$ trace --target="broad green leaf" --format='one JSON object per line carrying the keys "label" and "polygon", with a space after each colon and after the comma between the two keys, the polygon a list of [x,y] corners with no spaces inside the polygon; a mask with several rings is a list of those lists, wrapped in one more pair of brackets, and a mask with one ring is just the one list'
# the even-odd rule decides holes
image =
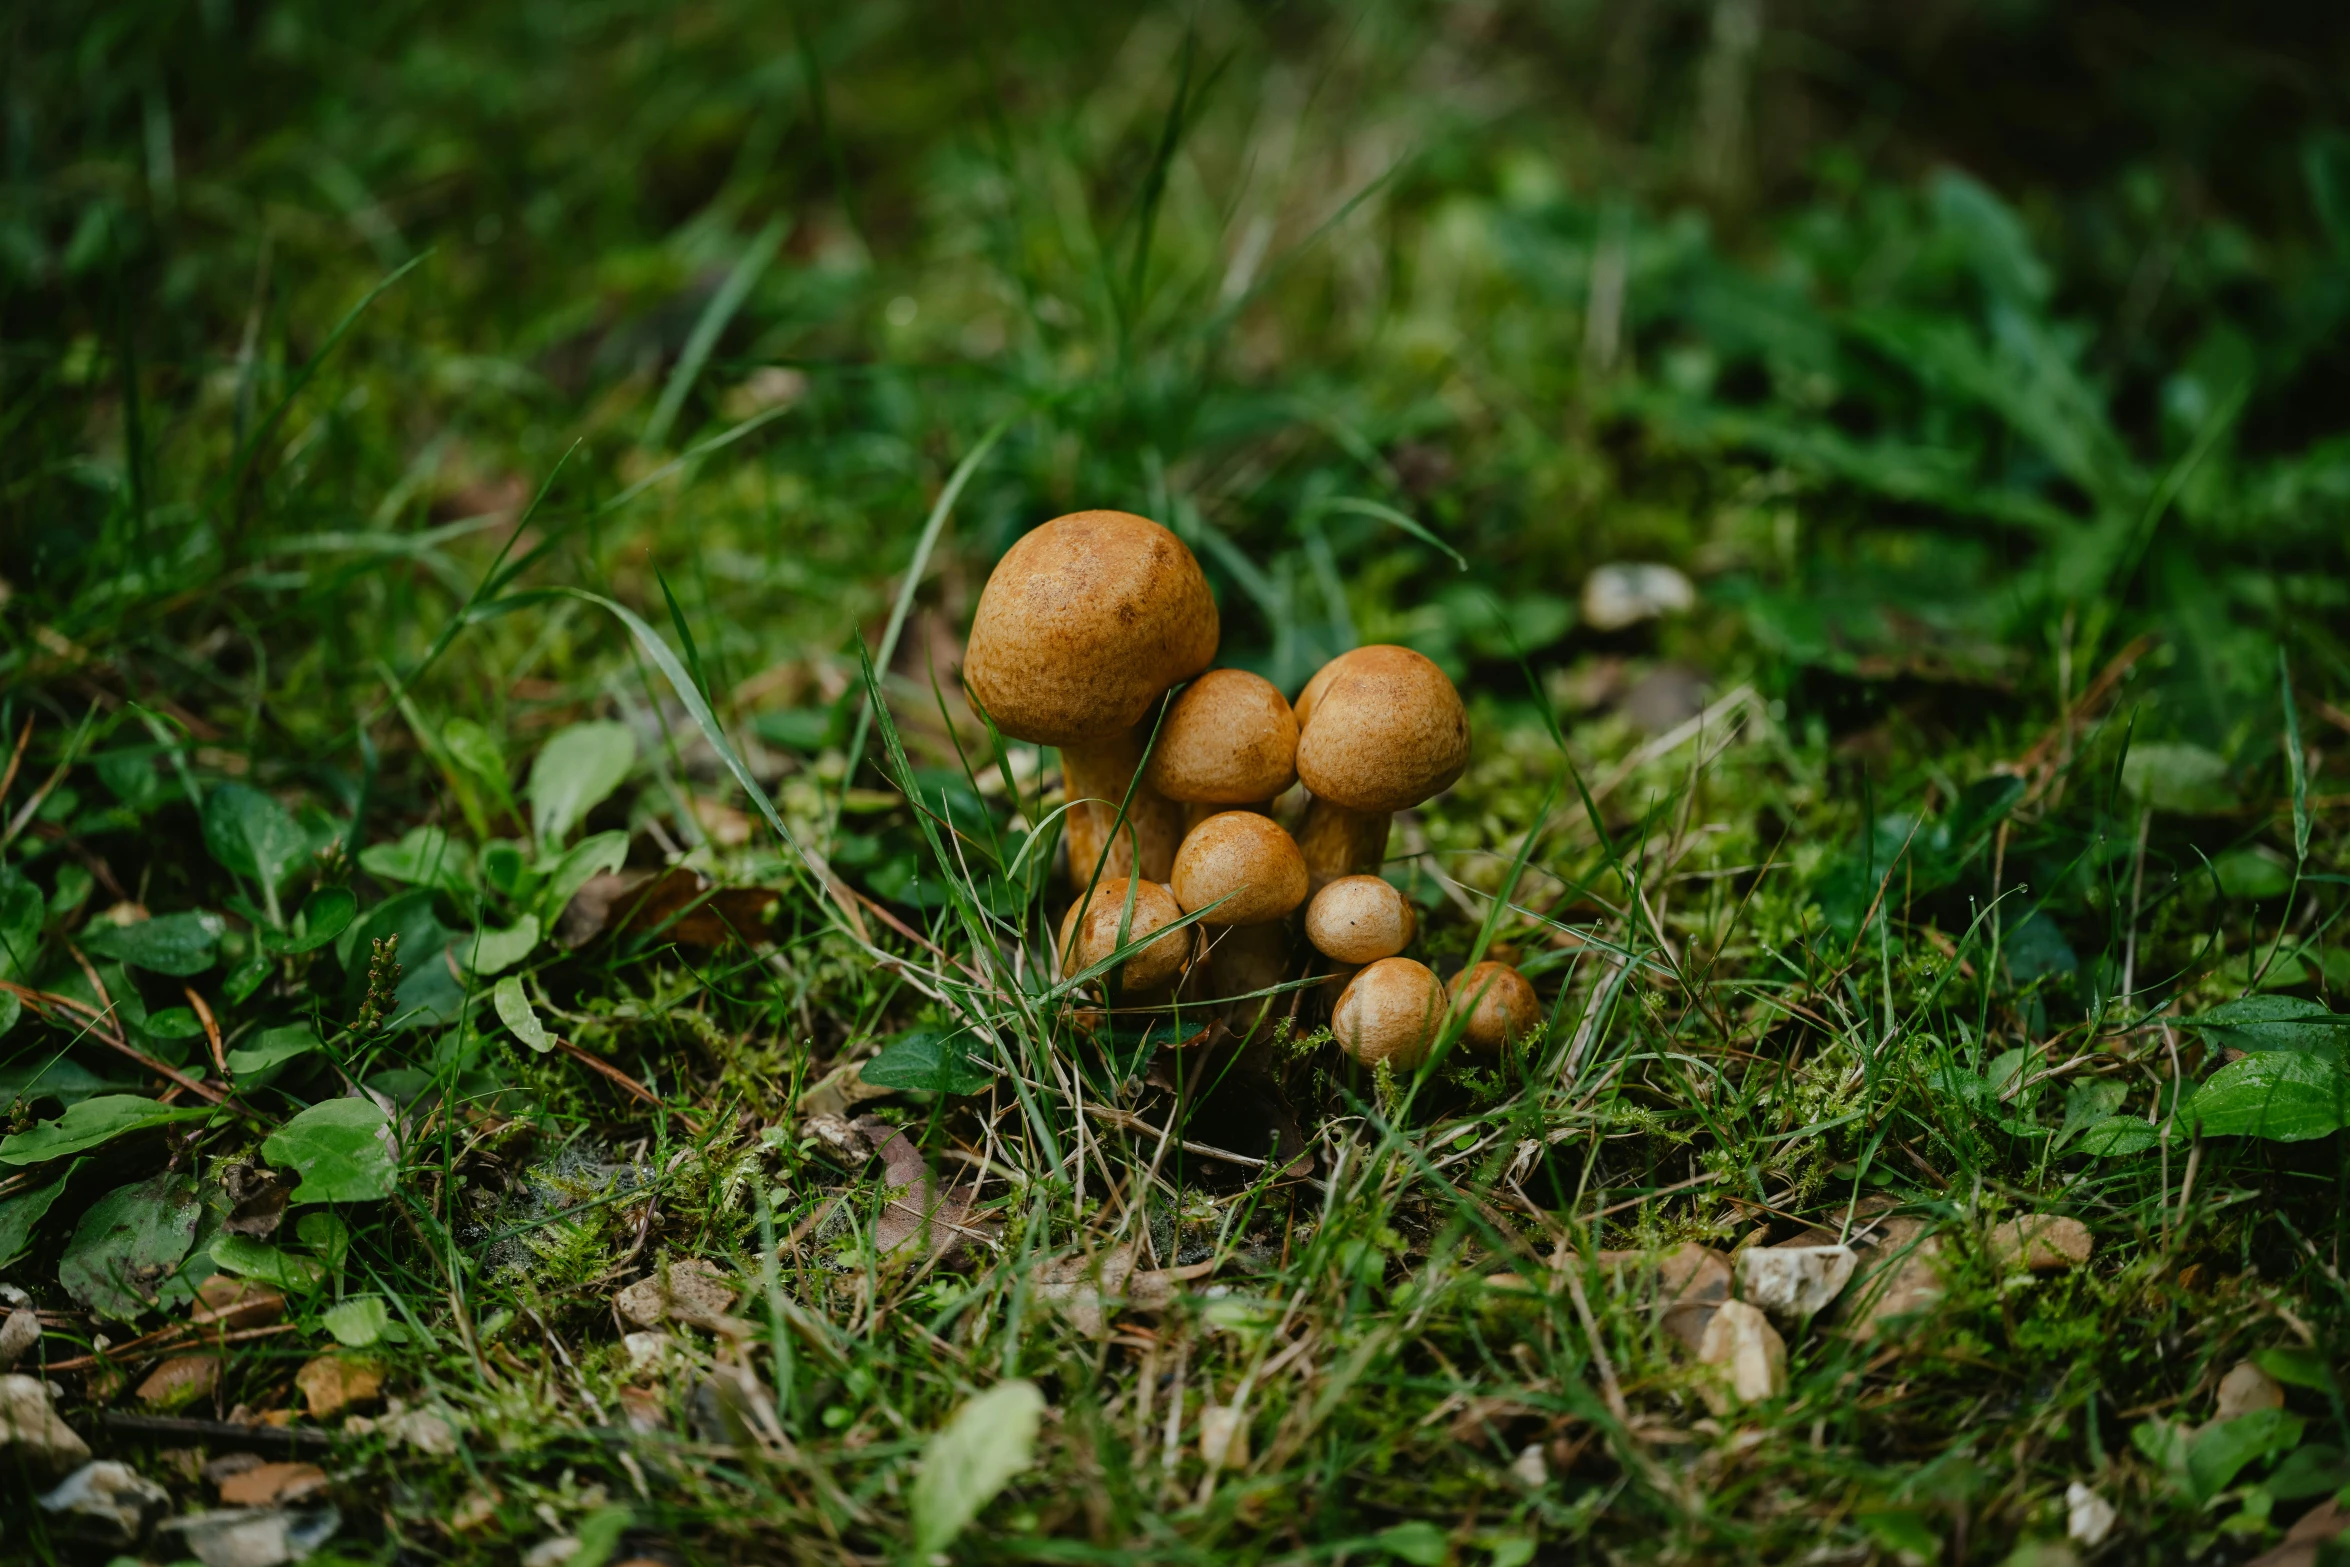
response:
{"label": "broad green leaf", "polygon": [[625,782],[637,755],[634,735],[624,723],[604,720],[578,724],[556,734],[543,746],[532,767],[527,788],[535,835],[544,843],[559,844],[586,815]]}
{"label": "broad green leaf", "polygon": [[128,1090],[140,1085],[106,1078],[64,1055],[28,1054],[0,1070],[0,1104],[11,1103],[20,1097],[30,1103],[53,1098],[68,1106],[110,1090]]}
{"label": "broad green leaf", "polygon": [[21,981],[33,974],[47,909],[38,886],[10,867],[0,865],[0,979]]}
{"label": "broad green leaf", "polygon": [[888,1088],[962,1095],[980,1093],[997,1079],[977,1058],[984,1047],[969,1030],[944,1031],[918,1028],[900,1035],[862,1067],[859,1076],[868,1084]]}
{"label": "broad green leaf", "polygon": [[2311,1443],[2298,1447],[2281,1461],[2259,1488],[2277,1501],[2294,1501],[2322,1495],[2350,1487],[2350,1461],[2338,1447],[2322,1443]]}
{"label": "broad green leaf", "polygon": [[216,960],[219,940],[227,925],[220,915],[204,911],[191,911],[160,916],[125,926],[97,922],[83,932],[83,950],[152,972],[180,978],[205,972]]}
{"label": "broad green leaf", "polygon": [[2249,1056],[2224,1068],[2203,1084],[2184,1108],[2208,1135],[2250,1135],[2278,1141],[2303,1141],[2327,1135],[2350,1122],[2350,1073],[2338,1059],[2288,1052],[2274,1052]]}
{"label": "broad green leaf", "polygon": [[1011,1479],[1029,1465],[1045,1404],[1042,1393],[1026,1379],[1006,1380],[964,1403],[928,1443],[910,1495],[914,1555],[922,1558],[944,1550]]}
{"label": "broad green leaf", "polygon": [[6,1035],[20,1019],[23,1008],[21,1000],[14,992],[0,991],[0,1036]]}
{"label": "broad green leaf", "polygon": [[534,915],[526,914],[512,927],[504,930],[485,928],[477,931],[471,940],[459,944],[460,959],[471,972],[483,976],[495,975],[521,961],[537,946],[541,935],[540,923]]}
{"label": "broad green leaf", "polygon": [[493,890],[510,899],[520,900],[528,896],[534,874],[524,845],[505,839],[495,839],[483,845],[479,859],[482,878]]}
{"label": "broad green leaf", "polygon": [[2159,811],[2204,814],[2228,810],[2235,802],[2234,792],[2227,786],[2228,766],[2223,758],[2205,748],[2180,742],[2152,742],[2133,745],[2122,765],[2122,781],[2128,791]]}
{"label": "broad green leaf", "polygon": [[493,1005],[502,1022],[524,1043],[543,1055],[553,1049],[553,1042],[534,1010],[524,990],[520,977],[510,975],[500,980],[492,991]]}
{"label": "broad green leaf", "polygon": [[130,1323],[156,1304],[162,1290],[192,1246],[202,1210],[193,1176],[165,1174],[108,1193],[85,1211],[61,1259],[59,1277],[68,1293],[100,1316]]}
{"label": "broad green leaf", "polygon": [[2064,1119],[2058,1132],[2055,1146],[2060,1148],[2080,1132],[2097,1123],[2112,1117],[2127,1096],[2127,1085],[2106,1079],[2072,1084],[2067,1090]]}
{"label": "broad green leaf", "polygon": [[359,852],[361,867],[381,880],[401,884],[460,890],[470,882],[472,871],[471,851],[439,826],[414,827],[394,843],[370,845]]}
{"label": "broad green leaf", "polygon": [[204,840],[214,859],[232,872],[258,882],[271,897],[310,855],[309,839],[291,814],[270,795],[244,784],[228,783],[217,786],[205,800],[202,823]]}
{"label": "broad green leaf", "polygon": [[351,924],[357,909],[356,897],[349,888],[338,886],[317,887],[307,896],[283,935],[265,931],[259,933],[264,946],[280,954],[299,955],[320,949],[336,939]]}
{"label": "broad green leaf", "polygon": [[2325,1392],[2336,1385],[2336,1375],[2329,1360],[2319,1350],[2279,1347],[2258,1351],[2252,1358],[2263,1371],[2280,1383]]}
{"label": "broad green leaf", "polygon": [[2245,1467],[2289,1451],[2299,1443],[2304,1427],[2303,1419],[2282,1409],[2269,1408],[2205,1426],[2188,1440],[2186,1471],[2197,1502],[2207,1501],[2229,1486]]}
{"label": "broad green leaf", "polygon": [[2202,1032],[2223,1048],[2255,1052],[2279,1051],[2338,1056],[2350,1047],[2350,1015],[2336,1014],[2317,1001],[2301,997],[2261,995],[2230,1000],[2180,1023]]}
{"label": "broad green leaf", "polygon": [[193,1039],[203,1036],[205,1029],[191,1007],[181,1006],[165,1008],[150,1014],[145,1023],[145,1031],[151,1038],[170,1041]]}
{"label": "broad green leaf", "polygon": [[629,1508],[607,1505],[588,1514],[573,1528],[579,1549],[564,1559],[567,1567],[606,1567],[620,1548],[624,1534],[636,1517]]}
{"label": "broad green leaf", "polygon": [[2117,1157],[2142,1152],[2156,1146],[2160,1140],[2160,1128],[2134,1116],[2113,1116],[2084,1128],[2075,1151],[2097,1157]]}
{"label": "broad green leaf", "polygon": [[2212,871],[2226,896],[2255,901],[2284,897],[2293,886],[2293,873],[2290,867],[2267,854],[2251,849],[2239,849],[2216,855],[2212,861]]}
{"label": "broad green leaf", "polygon": [[263,1153],[273,1167],[296,1169],[304,1179],[288,1200],[292,1203],[372,1201],[390,1196],[397,1184],[398,1164],[390,1123],[381,1109],[368,1099],[348,1097],[325,1101],[301,1112],[263,1143]]}
{"label": "broad green leaf", "polygon": [[0,1270],[9,1267],[23,1255],[34,1227],[47,1213],[68,1182],[84,1161],[77,1160],[48,1185],[22,1192],[0,1202]]}
{"label": "broad green leaf", "polygon": [[1442,1567],[1449,1554],[1449,1540],[1444,1530],[1426,1520],[1414,1520],[1389,1527],[1372,1536],[1369,1543],[1382,1552],[1418,1567]]}
{"label": "broad green leaf", "polygon": [[320,1260],[286,1252],[279,1247],[244,1236],[220,1234],[209,1242],[209,1254],[219,1270],[303,1294],[315,1289],[325,1278],[329,1269]]}
{"label": "broad green leaf", "polygon": [[458,717],[449,720],[443,727],[442,740],[452,758],[469,772],[489,783],[502,793],[507,786],[507,769],[503,752],[495,738],[479,724],[469,719]]}
{"label": "broad green leaf", "polygon": [[555,927],[573,896],[594,876],[616,872],[626,860],[627,834],[614,831],[592,835],[544,866],[545,882],[538,899],[538,912],[546,929]]}
{"label": "broad green leaf", "polygon": [[352,1348],[367,1348],[383,1338],[391,1320],[386,1302],[378,1295],[360,1295],[347,1299],[323,1314],[322,1323],[339,1344]]}
{"label": "broad green leaf", "polygon": [[320,1040],[308,1024],[293,1024],[261,1031],[250,1044],[227,1052],[226,1059],[230,1071],[241,1081],[257,1079],[263,1074],[273,1072],[287,1062],[320,1049]]}
{"label": "broad green leaf", "polygon": [[213,1112],[210,1106],[169,1106],[137,1095],[117,1094],[92,1096],[70,1106],[59,1120],[42,1123],[0,1141],[0,1165],[24,1166],[79,1153],[129,1133],[171,1123],[208,1118]]}

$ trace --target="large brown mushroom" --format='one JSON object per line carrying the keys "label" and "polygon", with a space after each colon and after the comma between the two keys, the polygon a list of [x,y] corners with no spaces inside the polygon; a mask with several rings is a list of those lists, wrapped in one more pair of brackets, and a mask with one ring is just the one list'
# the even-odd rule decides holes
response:
{"label": "large brown mushroom", "polygon": [[1417,916],[1410,902],[1393,885],[1376,875],[1352,875],[1330,881],[1315,894],[1306,911],[1305,932],[1317,951],[1339,963],[1361,965],[1400,954],[1416,934]]}
{"label": "large brown mushroom", "polygon": [[1468,752],[1467,716],[1452,681],[1431,660],[1405,647],[1377,645],[1354,650],[1325,666],[1301,693],[1296,709],[1301,725],[1296,770],[1313,797],[1299,840],[1314,889],[1345,875],[1376,871],[1383,861],[1391,813],[1421,803],[1451,785],[1465,768]]}
{"label": "large brown mushroom", "polygon": [[1267,816],[1247,811],[1226,811],[1207,817],[1187,834],[1176,858],[1171,890],[1186,913],[1205,910],[1200,923],[1223,928],[1210,933],[1209,974],[1215,993],[1236,1003],[1237,1014],[1261,1013],[1273,998],[1242,999],[1282,982],[1287,965],[1289,935],[1283,921],[1305,899],[1307,880],[1303,856],[1290,836]]}
{"label": "large brown mushroom", "polygon": [[1298,725],[1289,705],[1270,682],[1247,671],[1217,668],[1193,681],[1170,705],[1160,727],[1146,775],[1149,784],[1165,797],[1186,804],[1186,831],[1217,810],[1235,807],[1263,808],[1294,784]]}
{"label": "large brown mushroom", "polygon": [[1390,957],[1371,963],[1353,978],[1333,1009],[1332,1033],[1343,1051],[1366,1067],[1386,1063],[1398,1072],[1413,1070],[1426,1059],[1443,1023],[1447,1004],[1443,984],[1429,968],[1409,958]]}
{"label": "large brown mushroom", "polygon": [[[1086,511],[1055,518],[1017,540],[990,575],[975,614],[964,667],[966,687],[1003,734],[1060,749],[1065,797],[1074,803],[1066,816],[1071,878],[1081,889],[1095,879],[1133,875],[1164,881],[1181,837],[1181,809],[1134,776],[1149,740],[1150,711],[1170,687],[1199,673],[1212,662],[1219,638],[1218,613],[1196,560],[1181,540],[1154,522],[1121,511]],[[1112,824],[1132,785],[1126,831],[1103,859]]]}
{"label": "large brown mushroom", "polygon": [[1135,885],[1132,912],[1127,911],[1128,879],[1105,880],[1072,904],[1062,920],[1057,942],[1061,975],[1067,979],[1104,960],[1118,949],[1121,921],[1125,922],[1128,943],[1146,943],[1103,977],[1105,985],[1113,975],[1118,979],[1117,999],[1131,1000],[1161,993],[1182,976],[1193,955],[1195,936],[1189,927],[1150,940],[1151,935],[1180,919],[1183,912],[1169,888],[1147,880]]}
{"label": "large brown mushroom", "polygon": [[1466,970],[1452,980],[1449,990],[1452,1013],[1463,1020],[1461,1042],[1466,1049],[1494,1055],[1531,1033],[1541,1020],[1539,1003],[1531,983],[1514,967],[1498,961],[1484,961]]}

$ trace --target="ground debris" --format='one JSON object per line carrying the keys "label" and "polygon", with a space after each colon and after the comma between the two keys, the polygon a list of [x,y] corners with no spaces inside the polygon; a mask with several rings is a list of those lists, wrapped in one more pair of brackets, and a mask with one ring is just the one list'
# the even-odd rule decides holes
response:
{"label": "ground debris", "polygon": [[2218,1385],[2212,1419],[2214,1423],[2232,1420],[2259,1410],[2283,1408],[2285,1400],[2283,1387],[2258,1366],[2249,1361],[2240,1361],[2223,1376]]}
{"label": "ground debris", "polygon": [[2284,1543],[2248,1562],[2245,1567],[2317,1567],[2325,1557],[2325,1547],[2350,1535],[2350,1509],[2337,1498],[2329,1497],[2296,1521],[2288,1531]]}
{"label": "ground debris", "polygon": [[223,1476],[218,1483],[220,1501],[229,1506],[262,1507],[299,1501],[325,1488],[328,1482],[325,1472],[318,1465],[301,1462],[263,1462],[239,1468],[236,1472]]}
{"label": "ground debris", "polygon": [[881,1158],[890,1195],[877,1218],[874,1233],[874,1248],[885,1257],[921,1257],[944,1263],[979,1245],[992,1244],[1001,1228],[996,1221],[976,1216],[977,1184],[941,1186],[922,1153],[905,1131],[875,1117],[861,1117],[851,1124],[863,1143]]}
{"label": "ground debris", "polygon": [[2083,1482],[2075,1481],[2068,1485],[2066,1492],[2067,1537],[2086,1548],[2093,1549],[2104,1542],[2117,1521],[2116,1508]]}
{"label": "ground debris", "polygon": [[276,1509],[229,1508],[172,1519],[161,1526],[161,1532],[180,1534],[188,1551],[207,1567],[280,1567],[284,1563],[306,1559],[339,1530],[342,1519],[338,1509],[329,1506],[300,1512]]}
{"label": "ground debris", "polygon": [[2076,1218],[2052,1215],[2028,1215],[1999,1224],[1990,1232],[1989,1243],[1994,1259],[2004,1267],[2020,1266],[2034,1273],[2058,1271],[2087,1264],[2093,1249],[2093,1239],[2086,1225]]}
{"label": "ground debris", "polygon": [[0,1323],[0,1371],[12,1367],[41,1339],[41,1329],[37,1313],[30,1308],[20,1307],[10,1312],[4,1323]]}
{"label": "ground debris", "polygon": [[348,1409],[374,1402],[380,1392],[385,1375],[381,1367],[371,1362],[331,1355],[316,1357],[303,1365],[295,1377],[295,1386],[303,1393],[312,1419],[327,1419]]}
{"label": "ground debris", "polygon": [[1735,1268],[1739,1296],[1783,1323],[1795,1323],[1814,1317],[1834,1303],[1852,1276],[1859,1258],[1851,1248],[1842,1245],[1751,1247],[1737,1254]]}
{"label": "ground debris", "polygon": [[1684,1242],[1660,1255],[1628,1250],[1600,1251],[1595,1260],[1604,1271],[1629,1279],[1633,1269],[1654,1267],[1652,1301],[1661,1314],[1661,1326],[1687,1351],[1695,1353],[1717,1308],[1732,1297],[1733,1272],[1728,1258],[1713,1248]]}
{"label": "ground debris", "polygon": [[55,1471],[63,1471],[91,1458],[87,1444],[55,1411],[47,1384],[30,1376],[12,1373],[0,1376],[0,1446],[12,1447],[17,1453]]}
{"label": "ground debris", "polygon": [[220,1357],[210,1354],[175,1355],[159,1363],[138,1386],[135,1394],[142,1402],[159,1407],[177,1407],[203,1396],[217,1386],[221,1369]]}
{"label": "ground debris", "polygon": [[1755,1402],[1778,1396],[1787,1389],[1785,1342],[1760,1309],[1741,1300],[1721,1302],[1708,1322],[1695,1352],[1699,1364],[1717,1369],[1721,1376],[1705,1385],[1702,1392],[1717,1414],[1726,1413],[1734,1404]]}
{"label": "ground debris", "polygon": [[198,1302],[189,1319],[192,1324],[232,1331],[269,1325],[283,1318],[285,1299],[277,1289],[257,1281],[235,1278],[226,1274],[215,1274],[197,1288]]}
{"label": "ground debris", "polygon": [[716,1266],[698,1257],[677,1261],[615,1293],[614,1308],[625,1322],[648,1329],[670,1320],[742,1337],[748,1326],[726,1314],[740,1293]]}
{"label": "ground debris", "polygon": [[1180,1285],[1212,1274],[1217,1263],[1213,1259],[1177,1268],[1137,1270],[1139,1243],[1130,1240],[1096,1256],[1072,1255],[1045,1262],[1031,1271],[1028,1282],[1035,1297],[1062,1310],[1081,1333],[1096,1339],[1106,1336],[1110,1318],[1121,1305],[1143,1310],[1161,1310],[1171,1303]]}
{"label": "ground debris", "polygon": [[123,1462],[100,1460],[84,1464],[38,1501],[44,1511],[56,1515],[67,1532],[107,1545],[125,1547],[137,1545],[152,1524],[170,1510],[170,1494]]}

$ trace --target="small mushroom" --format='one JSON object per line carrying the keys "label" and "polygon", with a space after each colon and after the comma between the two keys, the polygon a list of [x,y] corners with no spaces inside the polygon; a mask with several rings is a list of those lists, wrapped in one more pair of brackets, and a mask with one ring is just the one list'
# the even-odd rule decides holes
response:
{"label": "small mushroom", "polygon": [[1325,666],[1301,694],[1295,710],[1300,720],[1297,772],[1313,797],[1299,840],[1315,890],[1342,876],[1378,870],[1383,859],[1391,813],[1416,805],[1449,787],[1465,768],[1468,752],[1467,716],[1452,682],[1434,662],[1407,648],[1379,645],[1356,649]]}
{"label": "small mushroom", "polygon": [[1274,998],[1251,996],[1281,982],[1288,964],[1289,932],[1281,922],[1305,899],[1306,871],[1303,856],[1290,836],[1268,817],[1248,811],[1226,811],[1207,817],[1188,833],[1176,857],[1171,888],[1185,912],[1203,911],[1201,924],[1226,927],[1210,938],[1209,980],[1216,995],[1235,1002],[1236,1013],[1262,1012]]}
{"label": "small mushroom", "polygon": [[1193,681],[1171,704],[1160,725],[1146,776],[1152,789],[1186,806],[1186,831],[1219,808],[1244,807],[1262,810],[1294,784],[1298,725],[1289,705],[1270,682],[1247,671],[1217,668]]}
{"label": "small mushroom", "polygon": [[1445,1012],[1446,1000],[1443,984],[1429,968],[1411,959],[1392,956],[1367,965],[1349,984],[1333,1009],[1332,1032],[1343,1051],[1366,1067],[1385,1062],[1401,1073],[1417,1067],[1428,1055]]}
{"label": "small mushroom", "polygon": [[[1108,957],[1118,949],[1121,920],[1125,921],[1128,943],[1141,942],[1183,916],[1170,889],[1150,880],[1135,884],[1130,916],[1126,906],[1130,881],[1122,879],[1104,881],[1077,899],[1063,918],[1057,940],[1063,978],[1071,977]],[[1191,957],[1194,939],[1188,927],[1151,940],[1132,953],[1118,969],[1120,999],[1131,999],[1163,990],[1181,976]]]}
{"label": "small mushroom", "polygon": [[1326,884],[1313,896],[1305,915],[1305,931],[1310,942],[1322,954],[1340,964],[1361,965],[1401,954],[1416,934],[1417,917],[1412,905],[1395,887],[1377,875],[1343,876]]}
{"label": "small mushroom", "polygon": [[1200,922],[1213,925],[1256,926],[1281,919],[1305,900],[1307,873],[1303,856],[1294,840],[1268,817],[1247,811],[1225,811],[1206,818],[1185,837],[1175,860],[1170,889],[1186,913],[1209,909]]}
{"label": "small mushroom", "polygon": [[1495,1054],[1531,1033],[1542,1018],[1534,987],[1513,966],[1486,960],[1456,976],[1449,989],[1454,1014],[1464,1019],[1460,1041],[1466,1048],[1485,1054]]}
{"label": "small mushroom", "polygon": [[[967,688],[1000,731],[1015,738],[1060,748],[1065,796],[1075,804],[1066,816],[1071,878],[1081,888],[1101,877],[1165,880],[1181,837],[1181,809],[1134,775],[1142,760],[1151,709],[1170,687],[1203,671],[1214,658],[1219,636],[1218,613],[1196,559],[1175,535],[1148,519],[1117,511],[1086,511],[1055,518],[1020,538],[999,562],[980,595],[963,668]],[[1108,846],[1120,801],[1127,800],[1127,831]]]}

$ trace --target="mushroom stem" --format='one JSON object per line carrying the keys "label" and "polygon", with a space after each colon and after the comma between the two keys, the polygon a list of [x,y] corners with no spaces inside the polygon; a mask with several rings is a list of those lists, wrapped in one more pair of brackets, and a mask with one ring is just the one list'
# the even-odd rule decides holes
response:
{"label": "mushroom stem", "polygon": [[1285,993],[1262,996],[1252,994],[1288,980],[1290,937],[1287,921],[1278,920],[1256,925],[1226,927],[1212,934],[1207,963],[1210,994],[1225,1007],[1227,1025],[1244,1037],[1274,1009],[1286,1009],[1291,998]]}
{"label": "mushroom stem", "polygon": [[1378,873],[1383,865],[1392,812],[1356,811],[1317,796],[1312,798],[1297,840],[1307,865],[1310,890],[1317,892],[1327,883],[1348,875]]}
{"label": "mushroom stem", "polygon": [[[1093,881],[1097,867],[1104,881],[1134,875],[1137,844],[1144,879],[1165,882],[1183,835],[1182,808],[1136,777],[1148,739],[1147,730],[1137,727],[1100,742],[1071,743],[1060,747],[1065,798],[1075,803],[1064,818],[1072,884],[1081,891]],[[1106,864],[1100,863],[1122,800],[1127,800],[1127,819]]]}

